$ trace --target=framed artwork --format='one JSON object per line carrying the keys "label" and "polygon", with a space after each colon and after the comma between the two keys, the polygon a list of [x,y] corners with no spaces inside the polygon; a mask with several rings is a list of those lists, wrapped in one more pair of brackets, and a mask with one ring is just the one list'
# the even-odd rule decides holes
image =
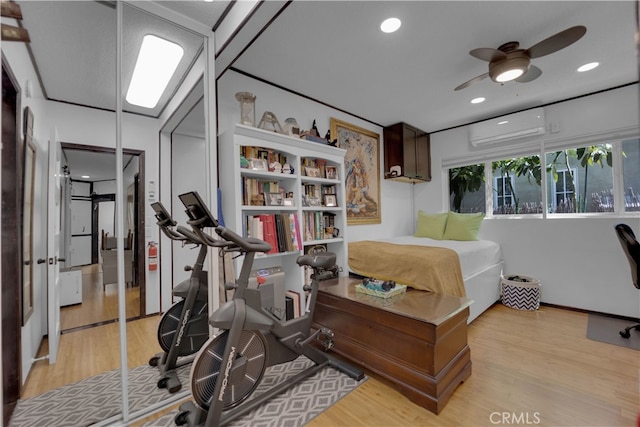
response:
{"label": "framed artwork", "polygon": [[306,176],[313,177],[320,177],[320,171],[318,168],[306,167],[305,166],[305,170]]}
{"label": "framed artwork", "polygon": [[336,196],[334,195],[325,195],[324,198],[324,206],[330,207],[334,207],[337,206]]}
{"label": "framed artwork", "polygon": [[249,169],[256,170],[268,170],[267,160],[264,159],[252,158],[250,159],[249,160]]}
{"label": "framed artwork", "polygon": [[333,166],[327,166],[325,167],[326,177],[328,179],[338,179],[338,176],[337,167]]}
{"label": "framed artwork", "polygon": [[265,193],[265,205],[270,206],[282,206],[283,204],[283,194],[278,192],[277,193],[273,192],[274,193]]}
{"label": "framed artwork", "polygon": [[347,220],[347,225],[370,224],[381,224],[380,171],[380,158],[379,135],[373,132],[339,120],[331,117],[331,139],[337,139],[339,147],[346,150],[345,163],[345,185]]}

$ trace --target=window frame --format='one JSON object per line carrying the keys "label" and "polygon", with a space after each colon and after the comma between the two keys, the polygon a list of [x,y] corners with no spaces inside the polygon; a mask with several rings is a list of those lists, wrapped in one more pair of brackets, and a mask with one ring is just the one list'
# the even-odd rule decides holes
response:
{"label": "window frame", "polygon": [[[613,212],[554,213],[548,212],[548,180],[546,152],[583,147],[601,144],[612,144],[612,173],[614,200],[624,200],[622,145],[625,140],[640,139],[640,133],[637,126],[627,128],[591,135],[562,139],[540,139],[508,147],[488,148],[468,153],[464,155],[442,158],[441,163],[443,178],[443,193],[449,196],[449,169],[476,164],[485,163],[485,212],[486,218],[498,218],[502,219],[517,218],[588,218],[597,217],[636,218],[640,217],[640,211],[625,211],[625,203],[615,203]],[[493,214],[494,204],[494,179],[491,169],[492,162],[508,158],[522,157],[536,154],[540,155],[542,172],[541,181],[541,191],[542,213],[522,214],[511,215],[507,214]],[[449,207],[449,200],[446,196],[444,206]],[[491,194],[491,199],[486,195]]]}

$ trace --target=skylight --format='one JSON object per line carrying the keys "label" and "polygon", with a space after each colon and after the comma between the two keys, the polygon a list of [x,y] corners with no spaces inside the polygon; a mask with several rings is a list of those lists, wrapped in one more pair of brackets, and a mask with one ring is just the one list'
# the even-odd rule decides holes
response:
{"label": "skylight", "polygon": [[157,104],[168,83],[173,75],[184,53],[183,49],[177,44],[153,35],[146,35],[143,40],[126,97],[128,103],[147,108],[154,108]]}

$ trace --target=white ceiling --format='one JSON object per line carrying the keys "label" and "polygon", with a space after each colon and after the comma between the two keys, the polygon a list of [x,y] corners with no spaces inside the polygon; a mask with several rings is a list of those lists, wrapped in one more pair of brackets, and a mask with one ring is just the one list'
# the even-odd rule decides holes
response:
{"label": "white ceiling", "polygon": [[[384,126],[403,121],[430,132],[638,81],[634,42],[635,22],[633,1],[353,1],[340,2],[319,1],[294,1],[242,56],[233,66],[268,81],[306,95]],[[529,83],[511,82],[501,85],[486,79],[460,91],[453,90],[458,85],[488,70],[488,63],[470,56],[468,51],[482,47],[496,48],[507,41],[519,41],[522,48],[527,48],[558,32],[576,25],[586,25],[587,34],[568,48],[531,61],[544,72],[541,77]],[[400,17],[403,26],[395,34],[383,34],[377,27],[388,16]],[[599,61],[601,65],[589,73],[577,73],[575,68],[591,61]],[[483,104],[471,105],[468,101],[479,96],[487,98]]]}
{"label": "white ceiling", "polygon": [[[638,66],[634,43],[636,9],[634,1],[296,1],[288,4],[231,66],[241,71],[383,126],[403,121],[427,131],[433,132],[638,81]],[[114,94],[113,68],[107,60],[113,55],[115,12],[108,2],[78,1],[18,1],[23,10],[24,24],[31,34],[31,45],[48,97],[64,101],[112,109]],[[522,48],[527,48],[575,24],[587,26],[587,35],[567,48],[532,61],[544,74],[532,82],[498,84],[486,79],[460,91],[453,91],[456,86],[487,71],[487,63],[469,55],[470,50],[482,47],[496,48],[505,42],[518,41]],[[202,41],[188,31],[138,12],[125,15],[125,46],[132,47],[131,41],[150,31],[159,31],[167,37],[184,37],[185,44],[194,47],[189,55],[196,55]],[[228,5],[233,2],[230,17],[238,2],[190,0],[152,2],[213,28]],[[402,26],[397,33],[383,34],[378,29],[379,22],[390,15],[402,19]],[[601,66],[587,73],[577,73],[575,68],[589,61],[599,61]],[[472,105],[468,102],[479,95],[487,98],[483,104]],[[125,56],[124,71],[132,60],[130,53]],[[125,70],[124,88],[128,77]]]}

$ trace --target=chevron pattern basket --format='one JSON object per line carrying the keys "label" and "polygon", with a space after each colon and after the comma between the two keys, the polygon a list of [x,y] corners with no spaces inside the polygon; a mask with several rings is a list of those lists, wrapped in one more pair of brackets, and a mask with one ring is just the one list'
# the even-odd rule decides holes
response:
{"label": "chevron pattern basket", "polygon": [[501,298],[503,305],[512,308],[522,310],[539,310],[541,293],[539,280],[527,276],[519,275],[503,275],[501,279]]}

